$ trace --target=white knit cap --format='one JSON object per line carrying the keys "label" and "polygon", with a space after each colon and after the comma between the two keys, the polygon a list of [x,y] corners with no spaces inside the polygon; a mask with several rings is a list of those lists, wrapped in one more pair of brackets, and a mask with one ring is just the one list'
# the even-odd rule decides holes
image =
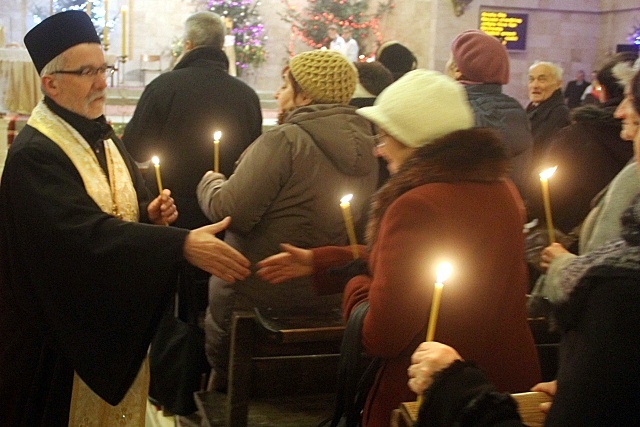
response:
{"label": "white knit cap", "polygon": [[415,148],[423,146],[441,137],[458,130],[468,129],[474,127],[474,116],[463,86],[452,79],[436,71],[417,69],[406,74],[388,87],[378,96],[373,106],[360,108],[357,112],[387,132],[400,142],[409,147]]}

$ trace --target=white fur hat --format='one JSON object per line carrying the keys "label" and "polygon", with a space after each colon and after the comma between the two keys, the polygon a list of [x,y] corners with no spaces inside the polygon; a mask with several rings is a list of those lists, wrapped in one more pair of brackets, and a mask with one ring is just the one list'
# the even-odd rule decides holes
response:
{"label": "white fur hat", "polygon": [[474,124],[474,116],[463,86],[452,79],[436,71],[417,69],[406,74],[388,87],[377,97],[374,106],[359,108],[357,112],[387,132],[406,146],[415,148],[423,146],[454,131],[472,128]]}

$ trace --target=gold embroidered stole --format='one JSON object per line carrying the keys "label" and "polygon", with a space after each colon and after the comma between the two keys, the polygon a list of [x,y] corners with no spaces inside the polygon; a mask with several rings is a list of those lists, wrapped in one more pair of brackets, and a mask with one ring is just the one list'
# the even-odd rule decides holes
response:
{"label": "gold embroidered stole", "polygon": [[[139,218],[137,195],[127,167],[119,151],[111,139],[104,141],[105,152],[109,174],[108,179],[88,143],[73,127],[56,115],[41,101],[34,109],[27,123],[39,131],[61,148],[81,175],[87,193],[104,212],[119,217],[126,221],[138,222]],[[69,426],[104,426],[108,425],[135,426],[144,426],[149,382],[149,370],[148,361],[146,358],[134,382],[121,402],[115,407],[107,403],[90,389],[75,372],[70,410]]]}

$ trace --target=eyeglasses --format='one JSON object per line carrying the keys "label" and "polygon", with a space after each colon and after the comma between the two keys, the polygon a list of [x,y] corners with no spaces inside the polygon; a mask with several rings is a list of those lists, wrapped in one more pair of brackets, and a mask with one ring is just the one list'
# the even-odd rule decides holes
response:
{"label": "eyeglasses", "polygon": [[380,133],[378,134],[373,135],[373,137],[375,141],[375,147],[378,149],[383,147],[387,144],[386,143],[383,139],[385,137],[389,135],[385,133]]}
{"label": "eyeglasses", "polygon": [[115,67],[106,65],[101,67],[97,68],[89,66],[83,67],[76,70],[60,70],[51,72],[50,74],[69,74],[78,76],[83,77],[94,77],[98,76],[105,78],[112,75],[115,71]]}

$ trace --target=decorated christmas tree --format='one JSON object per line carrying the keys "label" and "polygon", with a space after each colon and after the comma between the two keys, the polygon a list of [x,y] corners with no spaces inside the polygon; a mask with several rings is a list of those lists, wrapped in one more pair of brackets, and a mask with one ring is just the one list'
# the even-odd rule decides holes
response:
{"label": "decorated christmas tree", "polygon": [[360,48],[360,53],[369,57],[382,41],[382,35],[379,27],[380,19],[394,8],[394,3],[390,0],[378,2],[377,9],[372,12],[368,0],[309,0],[307,5],[301,12],[295,6],[290,4],[290,0],[281,0],[285,5],[287,10],[281,17],[292,25],[292,32],[310,46],[316,48],[326,47],[329,43],[327,32],[328,27],[333,24],[341,27],[348,26],[353,29],[353,38],[357,41]]}
{"label": "decorated christmas tree", "polygon": [[241,75],[249,66],[258,67],[265,61],[266,57],[265,45],[268,38],[265,33],[264,24],[257,8],[261,5],[261,1],[247,0],[208,0],[208,10],[216,13],[224,18],[230,31],[231,35],[235,36],[236,67],[238,75]]}

